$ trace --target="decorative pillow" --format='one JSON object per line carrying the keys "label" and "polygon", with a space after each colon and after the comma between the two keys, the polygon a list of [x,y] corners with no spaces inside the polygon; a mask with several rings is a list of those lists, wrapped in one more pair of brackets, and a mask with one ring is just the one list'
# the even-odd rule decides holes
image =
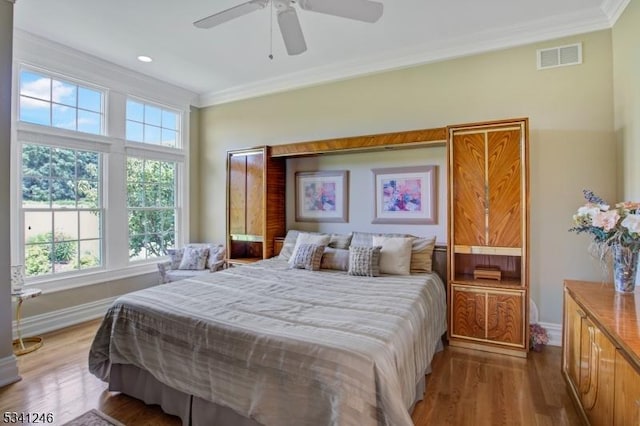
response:
{"label": "decorative pillow", "polygon": [[412,245],[410,271],[412,273],[432,272],[432,257],[436,242],[436,236],[429,238],[415,238]]}
{"label": "decorative pillow", "polygon": [[411,254],[413,238],[407,237],[403,238],[397,237],[373,236],[373,245],[382,247],[380,254],[380,272],[385,274],[406,275],[410,275]]}
{"label": "decorative pillow", "polygon": [[206,264],[206,268],[212,271],[215,271],[222,268],[223,263],[225,256],[225,247],[221,244],[218,245],[214,244],[209,244],[208,247],[209,251],[209,255],[208,255]]}
{"label": "decorative pillow", "polygon": [[328,247],[336,249],[343,249],[348,250],[349,246],[350,246],[353,234],[331,234],[329,243]]}
{"label": "decorative pillow", "polygon": [[324,245],[308,244],[299,245],[295,256],[290,259],[289,263],[291,268],[305,269],[313,271],[317,271],[320,270],[321,261],[325,247]]}
{"label": "decorative pillow", "polygon": [[209,252],[209,249],[206,247],[185,247],[183,256],[180,264],[178,269],[183,270],[204,270]]}
{"label": "decorative pillow", "polygon": [[353,232],[351,243],[352,246],[364,246],[369,247],[373,246],[373,236],[398,237],[408,237],[412,236],[407,234],[391,233],[382,233],[360,232]]}
{"label": "decorative pillow", "polygon": [[310,244],[321,245],[326,247],[328,244],[331,236],[324,234],[310,233],[300,232],[297,237],[295,245],[293,251],[289,260],[289,264],[291,265],[291,260],[296,256],[299,246],[303,244]]}
{"label": "decorative pillow", "polygon": [[297,237],[300,232],[296,230],[289,230],[286,235],[284,240],[283,245],[278,257],[284,260],[289,260],[293,252],[297,238]]}
{"label": "decorative pillow", "polygon": [[172,270],[178,269],[182,260],[184,252],[184,248],[180,248],[182,249],[169,249],[167,250],[167,254],[169,255],[171,260],[170,269],[174,269]]}
{"label": "decorative pillow", "polygon": [[348,275],[364,276],[379,276],[380,272],[379,267],[381,246],[370,247],[356,246],[351,246],[349,249],[349,260]]}
{"label": "decorative pillow", "polygon": [[345,249],[338,249],[327,247],[324,251],[321,261],[320,269],[330,269],[335,270],[348,271],[349,263],[349,250]]}

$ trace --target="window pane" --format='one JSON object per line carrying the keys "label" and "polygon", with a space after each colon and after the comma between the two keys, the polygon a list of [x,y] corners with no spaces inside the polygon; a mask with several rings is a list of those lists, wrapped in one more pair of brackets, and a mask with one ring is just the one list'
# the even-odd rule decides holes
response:
{"label": "window pane", "polygon": [[144,207],[154,207],[158,205],[158,186],[155,184],[146,184],[144,187]]}
{"label": "window pane", "polygon": [[158,185],[158,206],[165,207],[174,207],[175,203],[174,198],[174,194],[175,192],[173,184],[169,185],[163,184],[165,185]]}
{"label": "window pane", "polygon": [[76,201],[75,184],[74,180],[68,179],[51,179],[51,199],[53,208],[64,208],[62,207],[72,208],[76,208]]}
{"label": "window pane", "polygon": [[161,126],[161,109],[157,107],[144,104],[144,120],[145,124],[149,124],[157,126]]}
{"label": "window pane", "polygon": [[27,277],[42,275],[48,274],[52,272],[52,244],[32,244],[34,245],[27,244],[25,247],[25,271]]}
{"label": "window pane", "polygon": [[[44,211],[42,212],[25,212],[24,217],[24,227],[25,225],[24,240],[27,243],[32,243],[50,241],[51,239],[50,235],[53,228],[52,217],[52,212],[48,211]],[[49,237],[46,237],[47,233]]]}
{"label": "window pane", "polygon": [[75,155],[75,151],[65,149],[53,148],[51,155],[51,171],[52,177],[75,178],[75,168],[76,162]]}
{"label": "window pane", "polygon": [[162,129],[161,137],[162,139],[161,144],[164,146],[168,146],[173,147],[177,146],[177,132],[170,130]]}
{"label": "window pane", "polygon": [[69,83],[56,80],[52,80],[52,97],[54,102],[62,104],[73,107],[75,109],[77,106],[77,86]]}
{"label": "window pane", "polygon": [[50,203],[49,178],[33,178],[29,177],[27,178],[23,178],[22,192],[23,198],[23,207],[28,208],[50,208]]}
{"label": "window pane", "polygon": [[78,269],[87,269],[101,266],[101,240],[89,240],[87,241],[80,241],[79,260],[80,264]]}
{"label": "window pane", "polygon": [[144,142],[150,143],[159,144],[161,140],[161,129],[158,127],[148,125],[144,125]]}
{"label": "window pane", "polygon": [[176,113],[164,110],[162,110],[162,127],[166,129],[175,130],[177,130],[177,119],[178,115]]}
{"label": "window pane", "polygon": [[100,114],[83,110],[78,110],[78,131],[94,134],[101,134],[101,123],[102,117]]}
{"label": "window pane", "polygon": [[82,151],[77,151],[76,165],[77,167],[77,174],[78,178],[82,179],[97,180],[99,176],[100,170],[99,155],[98,153]]}
{"label": "window pane", "polygon": [[20,101],[20,121],[43,125],[51,126],[50,107],[51,104],[47,102],[21,96]]}
{"label": "window pane", "polygon": [[22,154],[22,172],[23,176],[36,176],[49,177],[50,173],[50,158],[51,148],[37,145],[23,145]]}
{"label": "window pane", "polygon": [[126,120],[132,120],[140,122],[144,122],[144,104],[130,100],[127,100],[126,109]]}
{"label": "window pane", "polygon": [[56,211],[54,214],[54,228],[56,232],[57,239],[62,240],[78,240],[78,211],[63,211],[65,212]]}
{"label": "window pane", "polygon": [[175,210],[171,210],[164,210],[162,213],[163,221],[162,230],[167,234],[171,237],[164,236],[167,241],[174,242],[175,226]]}
{"label": "window pane", "polygon": [[78,208],[99,208],[100,206],[99,181],[78,180],[77,192],[78,202]]}
{"label": "window pane", "polygon": [[52,126],[71,130],[76,130],[76,109],[65,106],[53,104],[52,107]]}
{"label": "window pane", "polygon": [[24,70],[20,74],[20,94],[31,97],[49,101],[51,100],[51,79],[36,73]]}
{"label": "window pane", "polygon": [[143,172],[144,162],[142,159],[129,157],[127,160],[127,180],[131,182],[139,182],[143,181],[142,174]]}
{"label": "window pane", "polygon": [[100,213],[97,211],[80,211],[79,213],[80,235],[80,239],[95,239],[99,238],[101,234],[100,230],[101,226],[101,222]]}
{"label": "window pane", "polygon": [[53,260],[54,273],[73,271],[73,270],[77,269],[78,240],[69,240],[67,235],[56,231],[53,246],[53,250],[52,254]]}
{"label": "window pane", "polygon": [[78,87],[78,106],[79,108],[96,112],[102,112],[102,93],[98,91],[82,87]]}
{"label": "window pane", "polygon": [[143,142],[143,124],[130,121],[126,121],[126,139],[132,141],[139,142]]}
{"label": "window pane", "polygon": [[144,207],[144,185],[140,183],[132,182],[127,183],[128,201],[128,207]]}

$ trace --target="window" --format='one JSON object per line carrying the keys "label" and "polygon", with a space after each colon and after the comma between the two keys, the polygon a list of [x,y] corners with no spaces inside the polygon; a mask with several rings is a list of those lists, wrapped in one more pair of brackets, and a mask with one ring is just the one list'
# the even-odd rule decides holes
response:
{"label": "window", "polygon": [[126,139],[130,141],[141,142],[170,147],[177,147],[179,139],[179,113],[170,110],[149,104],[143,103],[129,99],[126,106]]}
{"label": "window", "polygon": [[24,249],[25,269],[27,277],[62,273],[94,268],[102,266],[102,230],[101,173],[102,155],[97,152],[77,150],[30,144],[24,144],[22,148],[22,211],[24,227]]}
{"label": "window", "polygon": [[175,246],[176,232],[176,163],[171,162],[129,157],[127,161],[127,194],[129,237],[129,254],[130,260],[139,260],[167,255],[167,249]]}
{"label": "window", "polygon": [[20,73],[20,94],[19,107],[20,121],[70,130],[94,134],[102,134],[104,117],[103,92],[63,80],[54,78],[29,70],[23,69]]}

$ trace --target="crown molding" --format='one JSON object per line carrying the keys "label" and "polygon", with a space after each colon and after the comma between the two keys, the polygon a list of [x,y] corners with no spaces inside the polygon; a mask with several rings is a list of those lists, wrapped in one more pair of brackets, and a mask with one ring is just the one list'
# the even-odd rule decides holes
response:
{"label": "crown molding", "polygon": [[610,26],[614,25],[622,14],[626,7],[627,7],[631,0],[603,0],[601,7],[602,10],[609,19]]}
{"label": "crown molding", "polygon": [[[498,50],[606,29],[611,27],[609,15],[601,8],[594,8],[586,11],[558,16],[551,19],[537,20],[521,25],[488,30],[482,33],[467,37],[449,40],[438,45],[428,44],[401,51],[388,52],[368,57],[361,57],[351,61],[298,72],[218,91],[201,94],[199,98],[198,107],[205,107],[302,88],[400,69]],[[622,3],[630,0],[605,0],[606,3]]]}

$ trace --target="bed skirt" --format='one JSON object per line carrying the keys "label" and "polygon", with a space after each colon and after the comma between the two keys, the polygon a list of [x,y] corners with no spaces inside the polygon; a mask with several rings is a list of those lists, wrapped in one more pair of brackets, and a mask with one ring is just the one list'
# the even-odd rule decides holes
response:
{"label": "bed skirt", "polygon": [[[160,382],[149,373],[132,365],[124,364],[113,364],[110,371],[109,382],[109,391],[120,392],[143,401],[147,404],[155,404],[160,405],[165,413],[177,416],[181,418],[183,426],[263,426],[255,420],[241,415],[229,408],[176,390]],[[409,409],[410,414],[416,403],[423,399],[425,388],[425,375],[431,373],[430,364],[416,385],[416,399]],[[440,342],[437,351],[442,350],[442,343]]]}

